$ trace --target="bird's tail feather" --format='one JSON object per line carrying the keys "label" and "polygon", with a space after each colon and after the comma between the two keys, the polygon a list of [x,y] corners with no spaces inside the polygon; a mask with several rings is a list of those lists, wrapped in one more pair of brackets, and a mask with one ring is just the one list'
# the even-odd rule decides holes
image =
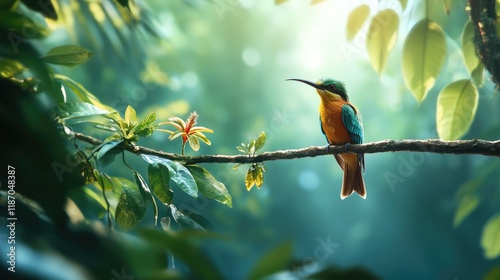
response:
{"label": "bird's tail feather", "polygon": [[341,195],[341,199],[344,199],[350,195],[354,192],[356,192],[364,199],[366,199],[366,190],[364,182],[362,175],[361,168],[358,164],[352,165],[345,164],[344,169],[344,175],[342,185]]}

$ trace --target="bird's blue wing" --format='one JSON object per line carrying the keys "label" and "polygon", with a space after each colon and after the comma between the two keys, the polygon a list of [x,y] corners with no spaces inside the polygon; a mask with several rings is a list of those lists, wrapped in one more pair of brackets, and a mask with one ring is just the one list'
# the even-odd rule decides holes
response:
{"label": "bird's blue wing", "polygon": [[321,116],[319,116],[319,120],[321,131],[325,136],[326,139],[329,144],[329,141],[327,137],[323,128],[322,119],[321,121]]}
{"label": "bird's blue wing", "polygon": [[[351,138],[351,142],[354,144],[362,144],[364,136],[363,133],[363,128],[361,116],[354,107],[348,104],[344,104],[342,108],[342,120],[344,125],[349,133]],[[358,158],[359,164],[364,171],[365,164],[364,159],[364,154],[358,154]]]}
{"label": "bird's blue wing", "polygon": [[359,113],[349,104],[345,104],[342,108],[342,119],[343,123],[350,135],[353,144],[363,144],[363,129],[361,117]]}

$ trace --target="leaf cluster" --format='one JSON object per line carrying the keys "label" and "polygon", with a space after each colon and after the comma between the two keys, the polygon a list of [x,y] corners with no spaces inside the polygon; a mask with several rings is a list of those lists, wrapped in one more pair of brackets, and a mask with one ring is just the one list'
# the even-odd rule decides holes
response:
{"label": "leaf cluster", "polygon": [[[261,187],[264,181],[264,172],[266,171],[263,162],[257,163],[252,163],[247,172],[245,178],[245,185],[247,190],[250,191],[255,184],[259,189]],[[238,151],[251,157],[255,156],[257,151],[261,149],[265,145],[266,139],[266,134],[262,131],[257,139],[253,139],[247,144],[243,143],[239,146],[236,147]],[[240,164],[233,167],[233,169],[239,168]]]}

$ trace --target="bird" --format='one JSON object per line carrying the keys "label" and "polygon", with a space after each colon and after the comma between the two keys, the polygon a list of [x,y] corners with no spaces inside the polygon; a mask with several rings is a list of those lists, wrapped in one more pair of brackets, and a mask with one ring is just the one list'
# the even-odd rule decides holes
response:
{"label": "bird", "polygon": [[[287,79],[287,81],[295,81],[304,83],[315,88],[320,98],[319,115],[321,131],[326,137],[328,144],[337,145],[362,144],[364,136],[362,118],[358,109],[349,100],[347,93],[345,84],[343,82],[329,78],[323,78],[315,82],[299,79]],[[333,155],[343,172],[343,178],[340,196],[342,200],[349,196],[354,192],[366,200],[366,190],[362,174],[365,168],[364,153],[344,153]]]}

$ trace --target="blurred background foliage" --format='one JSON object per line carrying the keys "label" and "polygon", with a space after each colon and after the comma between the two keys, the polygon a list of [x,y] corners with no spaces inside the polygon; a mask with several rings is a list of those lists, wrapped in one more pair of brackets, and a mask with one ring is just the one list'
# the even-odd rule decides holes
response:
{"label": "blurred background foliage", "polygon": [[[287,78],[317,79],[326,76],[345,81],[351,100],[363,113],[366,142],[388,139],[417,139],[438,138],[436,127],[437,95],[451,81],[471,78],[462,58],[461,41],[464,25],[468,20],[467,1],[347,1],[325,0],[312,5],[309,1],[201,0],[169,1],[97,1],[67,0],[51,1],[58,18],[28,9],[28,1],[6,1],[0,7],[17,11],[42,27],[29,38],[29,46],[23,41],[16,46],[36,58],[19,60],[44,82],[43,73],[61,73],[79,83],[123,116],[128,105],[134,107],[140,120],[153,111],[160,123],[174,115],[184,119],[194,110],[199,114],[198,124],[213,129],[210,146],[202,145],[198,152],[187,149],[186,154],[237,154],[236,146],[254,139],[263,131],[268,135],[263,150],[270,151],[326,144],[318,123],[318,99],[313,90],[285,82]],[[34,224],[19,223],[18,265],[22,277],[57,279],[119,278],[123,273],[150,279],[222,277],[228,279],[258,278],[268,272],[284,271],[279,276],[295,279],[308,277],[329,278],[368,279],[373,275],[386,279],[498,279],[499,223],[494,215],[500,211],[500,164],[497,158],[466,155],[442,155],[427,153],[381,153],[366,155],[367,200],[352,196],[342,202],[338,196],[342,174],[332,156],[265,163],[267,171],[263,185],[250,191],[245,188],[245,168],[233,170],[230,164],[202,164],[218,180],[224,183],[232,197],[232,208],[202,196],[194,198],[174,187],[173,203],[179,209],[202,216],[203,222],[215,235],[180,231],[174,223],[171,231],[160,233],[147,229],[153,226],[153,206],[148,207],[144,218],[130,234],[106,233],[105,209],[94,200],[76,191],[70,194],[87,222],[62,231],[54,224],[41,219],[18,198],[18,213]],[[3,81],[10,97],[3,105],[2,121],[9,125],[6,134],[20,135],[9,140],[13,147],[1,161],[19,168],[18,186],[29,185],[27,205],[30,197],[56,214],[47,214],[54,219],[61,209],[49,206],[54,201],[63,201],[69,190],[84,185],[76,178],[55,182],[50,162],[67,162],[64,146],[71,148],[71,143],[63,143],[52,128],[39,131],[43,123],[34,120],[42,109],[31,95],[21,94],[19,89]],[[402,66],[404,42],[412,27],[424,17],[429,17],[444,29],[447,52],[442,70],[424,99],[414,98],[406,86]],[[392,9],[399,17],[398,34],[382,72],[374,65],[367,47],[368,21],[353,35],[348,27],[350,14],[361,5],[366,5],[371,18],[384,9]],[[500,96],[486,72],[477,97],[477,110],[469,130],[462,138],[499,139]],[[49,66],[36,59],[58,45],[75,44],[92,51],[94,57],[78,67]],[[139,145],[180,154],[180,145],[160,132],[138,140]],[[119,159],[104,168],[106,174],[134,181],[132,173]],[[42,90],[56,93],[37,96],[47,110],[58,101],[60,87],[45,85]],[[148,166],[140,157],[126,153],[126,162],[146,178]],[[74,129],[104,140],[109,134],[88,126],[75,124]],[[2,58],[9,58],[12,41],[3,41]],[[26,150],[22,145],[27,139],[41,144]],[[169,216],[168,208],[159,207],[159,217]],[[47,260],[41,267],[38,262],[42,256]],[[1,239],[6,240],[7,233],[2,228]],[[3,16],[2,27],[9,24]]]}

